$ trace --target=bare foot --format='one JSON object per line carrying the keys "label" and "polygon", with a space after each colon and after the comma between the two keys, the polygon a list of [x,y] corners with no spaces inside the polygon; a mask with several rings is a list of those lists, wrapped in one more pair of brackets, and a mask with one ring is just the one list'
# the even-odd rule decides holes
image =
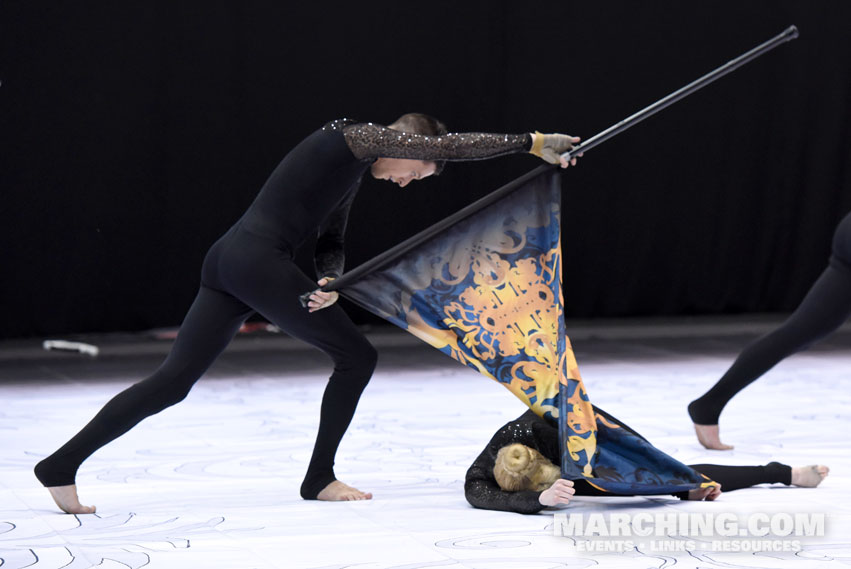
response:
{"label": "bare foot", "polygon": [[95,513],[97,507],[91,506],[83,506],[80,502],[77,493],[76,484],[71,485],[47,487],[47,488],[58,507],[65,512],[71,514],[90,514]]}
{"label": "bare foot", "polygon": [[694,423],[694,427],[700,444],[706,448],[712,450],[730,450],[734,448],[732,445],[723,444],[720,440],[719,427],[717,424],[713,425],[703,425]]}
{"label": "bare foot", "polygon": [[326,486],[317,496],[317,500],[330,501],[343,501],[366,500],[373,498],[371,493],[365,493],[338,480],[335,480]]}
{"label": "bare foot", "polygon": [[808,465],[810,466],[796,467],[792,467],[791,484],[795,486],[812,488],[818,486],[829,473],[829,467],[822,465]]}
{"label": "bare foot", "polygon": [[709,486],[690,490],[688,494],[688,500],[693,500],[698,501],[702,500],[713,501],[721,495],[721,488],[719,484],[718,486]]}

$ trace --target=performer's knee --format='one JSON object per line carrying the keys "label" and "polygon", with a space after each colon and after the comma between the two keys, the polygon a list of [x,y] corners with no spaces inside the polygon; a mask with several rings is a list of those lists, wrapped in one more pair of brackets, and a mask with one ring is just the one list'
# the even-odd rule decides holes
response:
{"label": "performer's knee", "polygon": [[197,379],[194,374],[188,374],[190,377],[183,377],[179,374],[171,373],[161,367],[154,375],[145,380],[138,383],[133,386],[136,395],[157,408],[156,412],[181,402],[186,398]]}
{"label": "performer's knee", "polygon": [[371,376],[377,364],[378,356],[378,352],[368,341],[364,341],[357,349],[357,353],[355,367],[358,371],[368,377]]}
{"label": "performer's knee", "polygon": [[377,364],[378,354],[375,348],[365,339],[350,347],[344,355],[337,359],[335,363],[335,372],[346,375],[358,380],[364,385],[368,382]]}
{"label": "performer's knee", "polygon": [[191,386],[185,387],[178,386],[176,387],[172,387],[161,391],[159,399],[163,409],[174,405],[181,402],[188,396]]}

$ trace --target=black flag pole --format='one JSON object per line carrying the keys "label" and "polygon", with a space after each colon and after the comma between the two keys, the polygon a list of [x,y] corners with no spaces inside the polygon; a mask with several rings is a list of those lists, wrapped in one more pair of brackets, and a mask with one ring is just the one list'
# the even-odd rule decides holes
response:
{"label": "black flag pole", "polygon": [[[590,138],[568,152],[563,154],[568,160],[591,149],[725,75],[782,44],[798,37],[798,29],[793,24],[783,32],[634,114]],[[368,273],[385,265],[448,228],[502,198],[535,177],[556,167],[555,165],[542,165],[517,179],[503,186],[385,252],[362,264],[322,287],[323,291],[339,290]],[[310,292],[300,297],[305,306]]]}
{"label": "black flag pole", "polygon": [[792,25],[776,36],[674,92],[592,137],[566,153],[561,155],[568,160],[600,144],[707,85],[782,44],[797,38],[799,34],[796,26]]}

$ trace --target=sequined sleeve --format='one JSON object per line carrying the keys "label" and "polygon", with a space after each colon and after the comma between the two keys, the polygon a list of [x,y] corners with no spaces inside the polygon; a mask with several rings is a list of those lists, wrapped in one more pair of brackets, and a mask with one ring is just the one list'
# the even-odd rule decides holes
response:
{"label": "sequined sleeve", "polygon": [[501,489],[494,478],[493,470],[499,448],[515,443],[520,443],[535,449],[558,464],[558,449],[557,430],[547,426],[530,411],[529,412],[502,427],[493,437],[487,446],[467,471],[465,482],[465,496],[469,503],[477,508],[531,514],[541,511],[544,507],[539,500],[541,492],[533,491],[508,492]]}
{"label": "sequined sleeve", "polygon": [[531,135],[527,133],[521,134],[465,133],[450,133],[439,136],[429,136],[404,133],[371,123],[358,123],[345,126],[342,130],[347,144],[356,158],[363,160],[382,157],[427,160],[441,160],[456,161],[479,160],[510,154],[525,152],[531,147]]}
{"label": "sequined sleeve", "polygon": [[314,256],[314,263],[318,280],[325,277],[332,278],[338,278],[343,274],[345,260],[344,247],[344,238],[349,211],[357,191],[356,187],[335,211],[330,214],[328,218],[319,229]]}

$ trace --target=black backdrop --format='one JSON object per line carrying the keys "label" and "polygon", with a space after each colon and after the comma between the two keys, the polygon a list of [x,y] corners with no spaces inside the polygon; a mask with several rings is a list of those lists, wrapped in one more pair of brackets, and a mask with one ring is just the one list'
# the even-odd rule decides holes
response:
{"label": "black backdrop", "polygon": [[[286,150],[327,120],[344,116],[385,123],[412,109],[440,116],[453,130],[560,131],[588,137],[795,23],[802,36],[590,152],[576,169],[565,173],[563,232],[567,313],[580,317],[782,311],[793,308],[826,263],[833,227],[851,206],[851,3],[841,0],[515,2],[510,1],[295,3],[266,0],[180,0],[48,2],[31,0],[0,3],[0,153],[1,217],[0,337],[138,329],[178,324],[193,298],[205,249],[237,219]],[[498,160],[450,165],[442,176],[400,189],[385,182],[366,180],[350,217],[347,266],[354,266],[537,165],[531,156],[510,156]],[[369,316],[352,308],[354,319],[368,322]],[[299,259],[309,269],[309,251]]]}

